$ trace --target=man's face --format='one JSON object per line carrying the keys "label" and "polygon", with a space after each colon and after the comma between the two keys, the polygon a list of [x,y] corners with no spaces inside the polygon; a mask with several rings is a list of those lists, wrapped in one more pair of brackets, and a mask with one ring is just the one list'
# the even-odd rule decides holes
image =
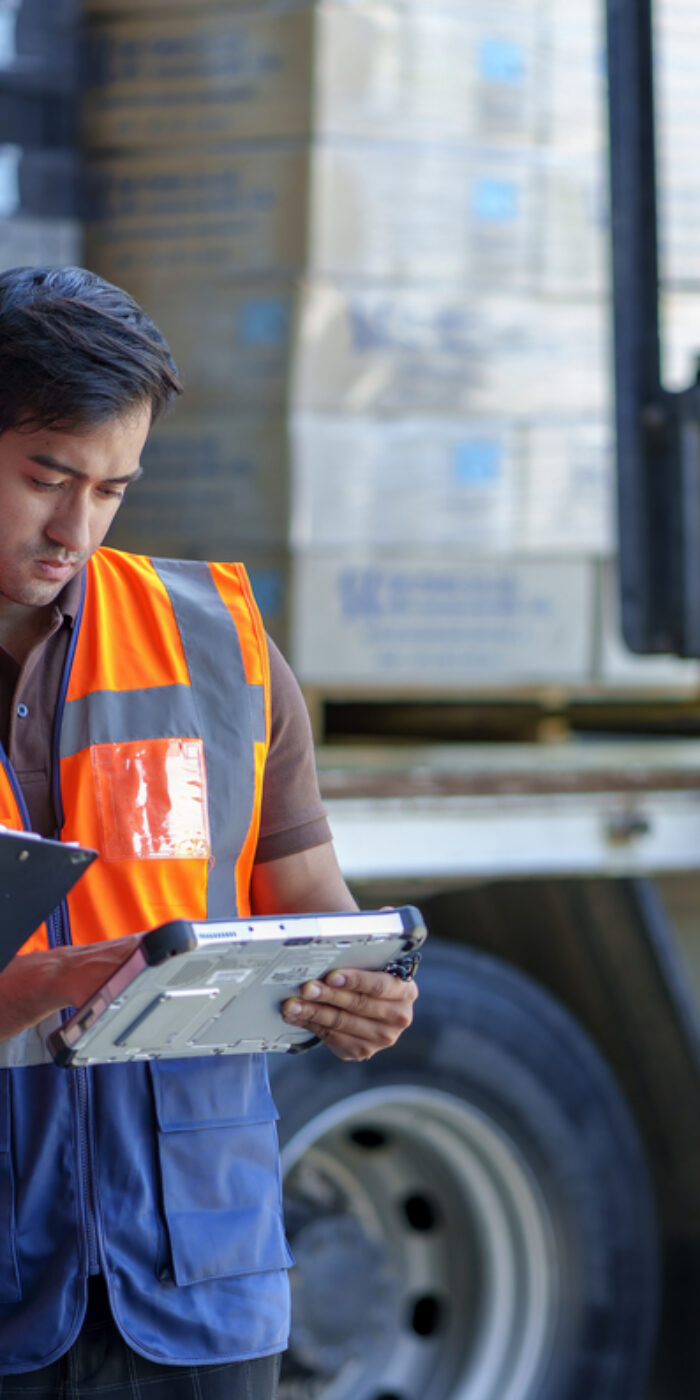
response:
{"label": "man's face", "polygon": [[151,404],[138,406],[121,417],[80,432],[40,429],[29,431],[9,430],[0,435],[0,609],[5,600],[31,607],[44,607],[52,601],[103,541],[128,486],[140,473],[139,459],[150,428]]}

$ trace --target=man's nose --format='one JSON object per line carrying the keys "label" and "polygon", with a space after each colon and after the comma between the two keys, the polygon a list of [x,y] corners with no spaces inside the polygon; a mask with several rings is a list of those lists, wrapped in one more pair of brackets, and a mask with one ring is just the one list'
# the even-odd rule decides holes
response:
{"label": "man's nose", "polygon": [[45,529],[45,533],[52,543],[61,545],[68,552],[75,555],[81,554],[89,549],[90,535],[88,502],[82,494],[76,493],[63,501],[53,514]]}

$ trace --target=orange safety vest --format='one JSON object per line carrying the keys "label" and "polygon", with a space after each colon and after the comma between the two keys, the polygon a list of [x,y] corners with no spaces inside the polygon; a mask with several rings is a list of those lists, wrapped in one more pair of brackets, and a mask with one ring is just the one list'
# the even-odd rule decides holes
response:
{"label": "orange safety vest", "polygon": [[[0,1061],[0,1372],[26,1371],[49,1364],[69,1347],[83,1324],[89,1273],[104,1272],[116,1322],[135,1350],[157,1362],[199,1366],[276,1353],[286,1345],[289,1314],[288,1266],[292,1263],[282,1221],[279,1151],[265,1058],[262,1054],[156,1060],[65,1070],[49,1062],[40,1027],[2,1043]],[[26,949],[69,940],[84,943],[146,929],[175,917],[221,917],[247,913],[270,725],[269,678],[265,636],[241,566],[146,559],[101,549],[90,562],[58,700],[54,758],[55,800],[62,838],[96,846],[101,854]],[[0,753],[0,821],[19,828],[29,819],[16,776]]]}
{"label": "orange safety vest", "polygon": [[[269,745],[270,723],[269,665],[263,627],[243,565],[148,559],[102,548],[87,563],[83,601],[76,623],[59,702],[55,738],[54,784],[61,839],[97,848],[100,855],[68,897],[69,930],[43,925],[22,948],[25,953],[67,938],[81,945],[148,929],[173,917],[223,917],[250,912],[250,882],[260,822],[263,773]],[[27,823],[24,804],[12,773],[0,766],[0,823],[19,830]]]}

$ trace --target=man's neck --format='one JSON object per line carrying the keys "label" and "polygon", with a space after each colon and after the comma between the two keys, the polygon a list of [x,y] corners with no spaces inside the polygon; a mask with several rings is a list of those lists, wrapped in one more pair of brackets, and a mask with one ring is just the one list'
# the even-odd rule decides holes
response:
{"label": "man's neck", "polygon": [[54,603],[39,607],[32,607],[2,599],[0,603],[0,646],[11,655],[21,667],[34,646],[47,631],[54,607]]}

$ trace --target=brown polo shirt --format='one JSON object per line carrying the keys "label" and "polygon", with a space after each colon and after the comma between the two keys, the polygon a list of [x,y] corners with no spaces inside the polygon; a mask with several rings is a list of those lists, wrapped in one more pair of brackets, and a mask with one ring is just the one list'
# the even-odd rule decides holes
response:
{"label": "brown polo shirt", "polygon": [[[32,828],[46,836],[55,835],[56,821],[52,791],[52,741],[54,721],[64,663],[80,597],[80,580],[76,578],[61,592],[42,636],[21,666],[0,646],[0,739],[17,774],[29,810]],[[332,839],[318,787],[309,719],[299,686],[281,653],[270,640],[272,720],[271,745],[264,778],[261,825],[255,862],[260,863],[294,854]]]}

